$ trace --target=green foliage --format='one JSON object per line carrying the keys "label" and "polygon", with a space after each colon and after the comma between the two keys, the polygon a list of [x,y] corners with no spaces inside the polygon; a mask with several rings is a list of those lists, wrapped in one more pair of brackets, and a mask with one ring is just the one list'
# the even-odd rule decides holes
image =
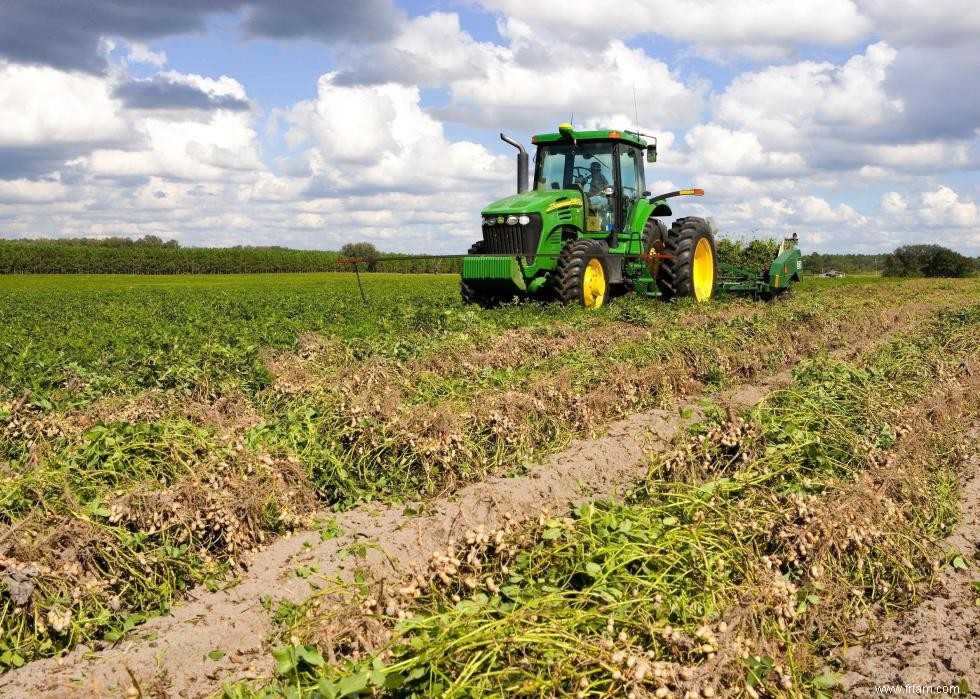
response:
{"label": "green foliage", "polygon": [[762,274],[768,271],[779,250],[779,243],[773,239],[757,239],[746,242],[721,238],[716,241],[716,249],[719,262],[735,266],[758,274]]}
{"label": "green foliage", "polygon": [[341,249],[341,255],[347,258],[359,258],[366,259],[367,271],[375,271],[377,267],[377,262],[381,255],[380,251],[371,243],[368,242],[346,243]]}
{"label": "green foliage", "polygon": [[947,248],[937,245],[909,245],[898,248],[885,259],[884,274],[888,276],[901,277],[944,277],[959,278],[970,274],[978,267],[973,260]]}
{"label": "green foliage", "polygon": [[843,272],[847,274],[872,274],[881,272],[884,256],[869,254],[851,254],[845,253],[841,254],[813,252],[803,256],[805,270],[810,274],[819,274],[833,270]]}
{"label": "green foliage", "polygon": [[165,242],[159,237],[155,235],[145,235],[139,238],[119,237],[113,236],[102,238],[39,238],[33,239],[25,238],[0,241],[7,244],[24,245],[51,244],[70,247],[100,247],[104,248],[131,247],[179,247],[178,241],[172,239]]}
{"label": "green foliage", "polygon": [[459,261],[455,259],[427,259],[423,255],[382,263],[386,253],[381,253],[370,243],[345,244],[343,252],[288,249],[281,247],[241,246],[217,248],[199,247],[180,247],[174,239],[166,242],[155,236],[145,236],[138,239],[118,238],[96,239],[42,239],[0,240],[0,274],[215,274],[347,271],[349,267],[337,267],[336,260],[341,257],[363,257],[369,260],[368,269],[396,273],[450,273],[459,271]]}

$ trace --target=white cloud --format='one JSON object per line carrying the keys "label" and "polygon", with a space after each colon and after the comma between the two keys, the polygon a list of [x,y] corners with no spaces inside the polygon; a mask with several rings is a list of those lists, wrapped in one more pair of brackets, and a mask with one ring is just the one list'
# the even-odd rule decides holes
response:
{"label": "white cloud", "polygon": [[445,139],[441,123],[421,108],[418,88],[392,83],[368,86],[349,86],[335,84],[336,72],[320,77],[317,100],[299,103],[286,117],[291,126],[286,138],[294,148],[309,141],[313,145],[307,152],[310,167],[322,184],[337,192],[370,188],[378,190],[407,192],[458,191],[465,182],[493,183],[504,177],[510,168],[509,159],[491,155],[482,145],[465,141],[450,142]]}
{"label": "white cloud", "polygon": [[878,125],[889,119],[897,117],[902,113],[904,106],[901,101],[889,97],[883,87],[887,71],[897,56],[897,51],[884,42],[869,45],[864,54],[852,57],[841,67],[823,73],[824,89],[820,91],[821,100],[815,114],[817,123],[832,128],[864,129]]}
{"label": "white cloud", "polygon": [[338,83],[369,83],[402,82],[414,85],[441,86],[453,80],[482,74],[485,65],[498,60],[507,60],[508,49],[490,42],[479,42],[461,28],[459,17],[456,13],[434,12],[428,15],[418,16],[403,24],[399,34],[387,43],[370,47],[365,54],[355,53],[347,57],[351,67],[339,76]]}
{"label": "white cloud", "polygon": [[866,36],[873,26],[851,0],[743,0],[737,3],[726,0],[629,0],[617,4],[614,10],[590,0],[549,0],[537,2],[522,0],[482,0],[481,5],[526,23],[539,37],[556,37],[578,43],[587,38],[604,41],[612,37],[654,33],[680,41],[693,43],[710,56],[724,59],[731,52],[759,59],[787,57],[799,43],[848,45]]}
{"label": "white cloud", "polygon": [[[726,155],[719,142],[729,138],[719,129],[728,129],[733,136],[729,148],[736,162],[752,173],[770,174],[795,167],[797,173],[815,176],[849,171],[866,183],[944,169],[971,169],[978,166],[977,144],[943,138],[941,134],[927,133],[910,139],[909,113],[913,107],[920,110],[913,98],[891,93],[888,88],[890,75],[900,52],[887,44],[879,41],[841,64],[806,61],[739,73],[723,91],[712,99],[713,123],[693,127],[688,134],[695,160],[716,172],[735,172],[726,165]],[[716,138],[707,138],[713,128]]]}
{"label": "white cloud", "polygon": [[128,44],[129,52],[126,60],[130,63],[144,63],[159,68],[166,64],[167,60],[167,55],[165,51],[152,51],[144,44],[136,42],[132,42]]}
{"label": "white cloud", "polygon": [[885,194],[882,198],[880,206],[883,212],[892,215],[897,215],[905,213],[908,209],[908,204],[904,197],[897,192],[892,191]]}
{"label": "white cloud", "polygon": [[935,226],[974,227],[980,224],[980,217],[976,203],[972,201],[962,200],[954,190],[946,186],[940,186],[934,191],[923,193],[921,197],[922,205],[918,212],[919,218],[928,225]]}
{"label": "white cloud", "polygon": [[671,157],[667,161],[689,171],[722,174],[735,174],[774,177],[803,172],[807,167],[800,153],[764,149],[757,134],[751,132],[731,130],[712,124],[694,126],[686,134],[685,141],[692,151],[692,157],[685,162],[678,158]]}
{"label": "white cloud", "polygon": [[817,63],[809,61],[783,66],[775,66],[738,75],[714,103],[716,117],[720,122],[754,130],[766,146],[781,148],[804,146],[803,139],[817,136],[830,136],[840,132],[869,134],[869,130],[901,114],[904,104],[887,96],[883,86],[888,67],[896,59],[896,51],[882,42],[868,47],[865,53],[854,56],[841,66],[826,62]]}
{"label": "white cloud", "polygon": [[42,203],[59,200],[65,196],[67,190],[65,186],[58,181],[46,180],[37,181],[20,178],[15,180],[0,180],[0,203]]}
{"label": "white cloud", "polygon": [[[633,113],[634,86],[640,118],[662,127],[692,122],[699,114],[707,86],[699,82],[686,83],[663,62],[618,40],[595,37],[586,42],[546,41],[533,27],[514,17],[498,23],[507,45],[476,41],[460,25],[457,14],[435,13],[408,21],[392,43],[347,56],[352,68],[338,72],[331,80],[338,86],[382,84],[393,81],[410,86],[444,86],[449,92],[449,103],[432,110],[441,118],[480,127],[515,129],[524,132],[538,132],[568,119],[574,112],[576,124],[592,121],[598,117]],[[632,116],[619,127],[631,126],[636,119]]]}
{"label": "white cloud", "polygon": [[980,4],[973,0],[943,0],[935,1],[913,0],[858,0],[862,11],[873,19],[877,31],[890,40],[901,44],[919,44],[937,46],[946,46],[957,43],[975,46],[980,30]]}
{"label": "white cloud", "polygon": [[257,137],[246,114],[217,111],[205,122],[193,120],[179,121],[154,117],[141,117],[134,122],[133,128],[142,138],[141,147],[122,149],[98,149],[80,161],[91,174],[109,177],[144,176],[159,175],[198,181],[221,180],[252,181],[265,168],[260,157]]}
{"label": "white cloud", "polygon": [[543,52],[539,60],[525,61],[521,55],[525,50],[523,35],[511,33],[511,53],[503,61],[499,57],[484,66],[484,72],[450,82],[451,104],[437,113],[448,118],[490,128],[506,125],[528,131],[547,131],[573,114],[575,123],[591,123],[601,116],[629,114],[625,123],[605,125],[623,128],[633,125],[634,88],[637,108],[642,123],[655,123],[661,128],[690,123],[696,119],[703,105],[704,84],[687,85],[661,61],[651,57],[642,50],[628,47],[622,41],[613,40],[602,48],[583,49],[565,44],[533,46],[535,53]]}
{"label": "white cloud", "polygon": [[127,138],[129,134],[127,122],[120,114],[118,102],[110,97],[111,88],[104,78],[84,74],[63,72],[52,68],[11,64],[0,64],[0,146],[42,146],[113,141]]}
{"label": "white cloud", "polygon": [[164,78],[173,83],[192,86],[205,93],[217,97],[230,97],[245,101],[248,100],[245,87],[236,79],[223,75],[216,79],[196,74],[186,74],[175,71],[166,71],[156,74],[160,77]]}

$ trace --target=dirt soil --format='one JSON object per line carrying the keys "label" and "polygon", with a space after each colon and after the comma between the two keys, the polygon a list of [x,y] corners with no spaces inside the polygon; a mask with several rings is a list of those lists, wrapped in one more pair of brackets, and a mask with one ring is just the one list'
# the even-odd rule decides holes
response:
{"label": "dirt soil", "polygon": [[[432,550],[445,547],[449,539],[479,524],[492,528],[503,526],[505,514],[520,518],[537,515],[542,509],[564,510],[568,504],[615,494],[618,488],[643,476],[650,452],[666,450],[680,428],[702,416],[699,406],[691,403],[680,409],[647,411],[614,423],[602,438],[574,442],[569,448],[544,460],[525,475],[510,478],[498,477],[463,488],[450,497],[411,506],[421,514],[411,516],[405,506],[366,505],[332,517],[344,534],[323,542],[318,531],[311,531],[278,540],[257,555],[245,577],[232,588],[212,593],[198,589],[198,597],[174,608],[171,615],[153,619],[112,648],[97,650],[79,646],[64,657],[37,661],[0,678],[0,695],[7,697],[119,697],[136,682],[144,696],[202,697],[216,690],[220,682],[269,672],[269,651],[265,643],[273,627],[271,613],[261,604],[264,597],[302,602],[314,593],[309,580],[296,575],[298,568],[316,566],[322,575],[350,579],[355,569],[367,569],[375,576],[394,579],[427,559]],[[789,382],[785,372],[761,383],[718,395],[716,401],[737,408],[751,407],[769,392]],[[368,544],[366,559],[342,555],[345,549],[358,544]],[[207,653],[220,649],[226,653],[220,660],[210,660]]]}
{"label": "dirt soil", "polygon": [[[980,457],[974,455],[968,462],[960,493],[961,521],[944,543],[944,548],[952,555],[960,555],[969,563],[969,570],[960,570],[948,564],[938,575],[935,589],[914,609],[875,628],[873,624],[866,626],[865,645],[850,646],[845,655],[845,674],[841,682],[852,696],[876,696],[875,687],[883,685],[901,686],[904,694],[929,692],[908,685],[938,688],[952,686],[964,679],[972,692],[980,691],[980,607],[976,603],[980,593],[972,588],[971,582],[980,580],[980,564],[973,556],[980,553]],[[980,437],[980,424],[976,424],[969,435],[975,444]],[[933,693],[941,693],[942,689],[932,689]]]}

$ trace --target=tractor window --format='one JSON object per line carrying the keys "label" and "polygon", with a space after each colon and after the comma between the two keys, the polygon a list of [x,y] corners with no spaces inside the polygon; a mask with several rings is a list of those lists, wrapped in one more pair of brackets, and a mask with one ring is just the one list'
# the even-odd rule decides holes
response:
{"label": "tractor window", "polygon": [[622,192],[620,225],[626,225],[630,210],[637,199],[643,187],[643,176],[641,150],[625,144],[621,144],[619,150],[619,164]]}
{"label": "tractor window", "polygon": [[539,148],[536,159],[536,170],[535,189],[562,189],[564,181],[565,161],[565,153]]}
{"label": "tractor window", "polygon": [[585,143],[578,144],[551,144],[539,146],[536,157],[535,180],[535,189],[575,189],[581,184],[587,195],[592,196],[613,185],[614,179],[612,169],[613,158],[611,142]]}
{"label": "tractor window", "polygon": [[638,188],[640,181],[640,162],[637,149],[632,147],[622,146],[620,150],[620,172],[624,199],[635,200],[638,194]]}

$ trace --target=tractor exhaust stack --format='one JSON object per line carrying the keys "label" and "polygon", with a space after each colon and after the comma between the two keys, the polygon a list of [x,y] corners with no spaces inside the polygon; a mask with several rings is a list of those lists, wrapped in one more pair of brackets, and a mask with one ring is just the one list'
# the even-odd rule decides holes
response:
{"label": "tractor exhaust stack", "polygon": [[519,151],[517,158],[517,192],[522,193],[527,191],[529,187],[529,167],[528,154],[522,144],[502,133],[500,135],[501,140],[517,148]]}

